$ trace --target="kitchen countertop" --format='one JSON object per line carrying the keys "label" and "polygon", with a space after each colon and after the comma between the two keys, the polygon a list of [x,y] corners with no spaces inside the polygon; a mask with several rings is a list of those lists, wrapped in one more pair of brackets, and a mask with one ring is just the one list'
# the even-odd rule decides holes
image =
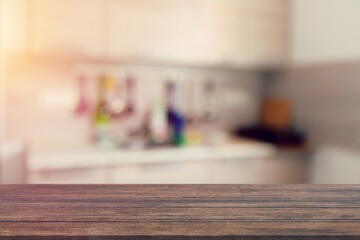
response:
{"label": "kitchen countertop", "polygon": [[249,158],[264,158],[273,156],[276,148],[271,145],[247,140],[234,140],[228,143],[217,145],[203,145],[178,148],[173,147],[163,148],[147,149],[133,150],[100,148],[94,145],[87,144],[70,147],[52,146],[46,145],[30,148],[29,155],[27,161],[27,169],[31,171],[47,171],[62,170],[78,168],[103,167],[109,166],[135,164],[149,164],[165,162],[188,161],[204,161]]}
{"label": "kitchen countertop", "polygon": [[360,185],[214,185],[26,185],[1,185],[0,190],[0,239],[122,239],[133,240],[148,239],[177,240],[184,239],[209,240],[213,239],[266,240],[316,240],[333,240],[360,239]]}

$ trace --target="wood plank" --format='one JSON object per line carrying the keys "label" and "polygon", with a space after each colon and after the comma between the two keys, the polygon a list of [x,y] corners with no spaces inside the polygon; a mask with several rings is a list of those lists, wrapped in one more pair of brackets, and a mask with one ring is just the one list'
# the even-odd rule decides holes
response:
{"label": "wood plank", "polygon": [[178,222],[182,221],[186,222],[203,221],[209,222],[213,221],[260,222],[277,221],[285,222],[292,221],[295,217],[297,222],[355,222],[360,221],[360,208],[345,208],[341,210],[334,208],[306,208],[302,209],[298,208],[221,208],[217,207],[211,208],[160,208],[146,208],[110,207],[76,204],[61,204],[51,205],[43,204],[29,207],[25,203],[21,206],[0,207],[0,221],[11,221],[32,222],[36,221],[63,222],[79,221],[84,222],[93,222],[92,218],[97,221],[116,222],[129,222],[133,221],[140,222],[152,221],[167,222]]}
{"label": "wood plank", "polygon": [[360,239],[360,186],[356,185],[231,185],[26,185],[2,185],[0,189],[0,239],[135,239],[269,239]]}
{"label": "wood plank", "polygon": [[[119,204],[124,207],[210,207],[294,207],[309,207],[313,206],[320,207],[358,207],[353,204],[354,201],[360,201],[359,190],[360,192],[360,186],[323,186],[319,185],[313,186],[302,185],[294,188],[293,185],[276,186],[256,185],[242,185],[241,189],[234,185],[150,185],[145,189],[139,185],[121,185],[121,187],[117,187],[113,185],[95,185],[101,190],[101,194],[94,194],[92,186],[82,185],[74,185],[70,188],[59,185],[41,186],[41,192],[37,191],[39,186],[34,185],[30,185],[26,188],[14,186],[2,187],[0,198],[0,202],[7,202],[10,204],[20,203],[24,201],[28,204],[33,203],[57,203],[61,202],[72,203],[95,204],[97,203],[114,205]],[[221,187],[221,191],[217,190]]]}
{"label": "wood plank", "polygon": [[0,229],[1,236],[49,236],[125,236],[219,236],[282,236],[360,236],[360,232],[359,223],[339,223],[313,222],[309,223],[305,222],[290,222],[286,223],[272,222],[230,222],[226,221],[216,222],[123,222],[104,222],[100,221],[98,222],[0,222]]}

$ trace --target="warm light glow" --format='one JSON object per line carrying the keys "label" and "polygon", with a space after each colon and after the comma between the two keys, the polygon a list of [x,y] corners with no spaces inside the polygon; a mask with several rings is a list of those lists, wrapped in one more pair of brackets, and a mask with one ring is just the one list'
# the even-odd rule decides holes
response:
{"label": "warm light glow", "polygon": [[[15,152],[0,169],[0,183],[23,183],[25,175],[27,183],[252,183],[360,183],[360,111],[360,29],[360,0],[61,0],[0,0],[0,147]],[[14,142],[15,147],[1,147],[2,142]],[[15,161],[20,167],[12,168]]]}
{"label": "warm light glow", "polygon": [[20,50],[22,43],[25,29],[24,24],[24,17],[23,13],[25,10],[26,5],[24,0],[1,0],[1,7],[0,11],[1,15],[0,17],[1,25],[1,37],[2,47],[7,53],[14,52]]}

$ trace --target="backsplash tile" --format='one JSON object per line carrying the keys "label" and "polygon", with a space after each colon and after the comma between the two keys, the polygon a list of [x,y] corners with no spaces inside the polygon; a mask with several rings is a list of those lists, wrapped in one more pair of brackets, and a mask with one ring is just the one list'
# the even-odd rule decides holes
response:
{"label": "backsplash tile", "polygon": [[[7,139],[23,139],[31,141],[32,138],[44,137],[49,138],[71,138],[88,139],[91,117],[79,117],[74,114],[75,105],[78,98],[77,83],[76,77],[80,74],[84,74],[88,79],[87,94],[92,104],[96,101],[97,80],[100,75],[106,73],[117,75],[129,74],[137,80],[136,95],[136,101],[137,117],[139,117],[158,100],[162,98],[164,94],[163,85],[169,77],[185,84],[191,82],[199,84],[205,81],[212,80],[216,85],[217,107],[216,107],[219,118],[217,125],[225,129],[231,129],[239,125],[253,124],[258,118],[261,83],[257,74],[220,70],[213,70],[133,66],[120,66],[68,65],[24,62],[19,65],[12,66],[8,71],[7,92]],[[193,104],[187,100],[185,108]]]}

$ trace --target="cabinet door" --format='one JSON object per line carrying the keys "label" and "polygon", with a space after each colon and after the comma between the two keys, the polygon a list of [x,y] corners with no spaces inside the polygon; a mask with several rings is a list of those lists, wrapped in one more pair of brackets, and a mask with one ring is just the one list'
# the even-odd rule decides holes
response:
{"label": "cabinet door", "polygon": [[121,0],[123,1],[111,0],[108,6],[108,28],[109,32],[108,45],[108,55],[113,58],[123,58],[178,62],[195,63],[203,61],[203,58],[208,56],[206,45],[206,41],[209,36],[206,30],[207,25],[202,11],[203,1],[199,0]]}
{"label": "cabinet door", "polygon": [[288,0],[274,0],[270,1],[266,0],[252,0],[251,12],[253,21],[253,39],[255,60],[256,64],[265,67],[283,66],[288,61],[289,21],[289,11]]}
{"label": "cabinet door", "polygon": [[31,53],[46,55],[53,54],[57,57],[66,56],[100,56],[104,50],[104,43],[105,31],[103,18],[104,14],[104,1],[100,0],[30,0],[29,5],[31,16],[29,39],[29,46]]}
{"label": "cabinet door", "polygon": [[218,184],[262,184],[266,183],[265,172],[265,159],[258,159],[250,158],[248,159],[231,159],[218,162],[215,172],[215,183]]}
{"label": "cabinet door", "polygon": [[233,65],[253,67],[276,66],[284,64],[287,55],[288,13],[287,0],[276,0],[272,1],[266,0],[225,0],[221,1],[213,0],[209,0],[209,4],[208,8],[213,12],[213,32],[217,34],[214,37],[218,36],[217,52],[217,56],[222,56],[222,61]]}
{"label": "cabinet door", "polygon": [[34,184],[107,184],[112,182],[112,179],[109,178],[110,174],[108,169],[104,168],[98,168],[94,169],[88,168],[90,169],[78,169],[70,170],[54,171],[34,172],[29,174],[28,179],[29,183]]}
{"label": "cabinet door", "polygon": [[190,184],[204,184],[213,182],[213,176],[211,167],[211,163],[205,162],[172,162],[164,163],[144,164],[133,166],[125,166],[117,167],[115,177],[115,183],[120,184]]}
{"label": "cabinet door", "polygon": [[248,0],[225,0],[221,1],[215,0],[209,0],[207,7],[207,11],[209,14],[209,23],[211,26],[211,37],[208,41],[212,42],[213,47],[212,51],[220,63],[244,66],[250,65],[251,61],[253,61],[253,56],[250,54],[252,49],[252,42],[249,46],[251,35],[249,24],[252,20],[251,17],[245,8],[248,4]]}
{"label": "cabinet door", "polygon": [[266,163],[266,175],[267,183],[272,184],[306,184],[308,179],[308,161],[303,158],[299,158],[278,156],[278,158],[274,159],[269,159]]}
{"label": "cabinet door", "polygon": [[238,66],[270,66],[282,64],[286,61],[287,49],[287,24],[288,13],[287,0],[141,0],[32,0],[30,6],[32,16],[30,24],[29,44],[31,51],[36,53],[72,56],[106,57],[116,59],[151,60],[165,62],[193,64],[226,64]]}

